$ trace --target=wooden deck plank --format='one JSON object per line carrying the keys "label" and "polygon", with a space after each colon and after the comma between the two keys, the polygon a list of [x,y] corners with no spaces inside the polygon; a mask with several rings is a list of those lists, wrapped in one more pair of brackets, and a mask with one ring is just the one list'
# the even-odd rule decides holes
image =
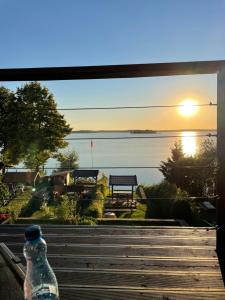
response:
{"label": "wooden deck plank", "polygon": [[[110,226],[106,225],[92,226],[73,226],[75,225],[67,226],[51,225],[45,226],[41,225],[43,234],[47,233],[50,234],[54,233],[61,234],[91,235],[95,236],[102,235],[122,235],[137,236],[135,235],[144,236],[172,236],[179,237],[177,236],[198,237],[215,237],[215,231],[211,228],[204,228],[182,227],[159,227],[137,226]],[[24,231],[27,226],[21,225],[20,226],[14,225],[0,225],[0,233],[8,233],[12,230],[14,234],[20,233],[24,233]]]}
{"label": "wooden deck plank", "polygon": [[191,291],[183,290],[173,291],[160,289],[160,291],[154,290],[141,289],[137,290],[127,289],[117,289],[103,288],[105,289],[97,288],[82,288],[78,287],[66,286],[62,285],[60,288],[60,299],[65,300],[97,300],[101,299],[114,300],[122,300],[126,299],[133,300],[148,300],[152,299],[157,300],[203,300],[224,300],[224,295],[223,291],[212,290],[208,290],[207,292],[200,290],[189,290]]}
{"label": "wooden deck plank", "polygon": [[[217,259],[190,259],[184,258],[180,260],[168,258],[169,259],[157,258],[142,258],[144,257],[134,258],[101,257],[69,256],[65,255],[61,256],[55,256],[48,255],[48,260],[51,265],[55,268],[72,268],[76,269],[81,268],[91,270],[100,270],[104,269],[111,270],[115,269],[118,270],[145,270],[150,271],[154,270],[167,271],[180,271],[184,272],[188,271],[193,272],[200,272],[205,273],[216,272],[220,273],[219,265]],[[25,261],[21,253],[19,257],[20,257],[25,265]]]}
{"label": "wooden deck plank", "polygon": [[[199,247],[197,246],[193,247],[187,246],[159,246],[119,245],[104,245],[82,244],[59,244],[48,244],[48,253],[53,254],[62,254],[60,253],[69,254],[82,255],[109,256],[122,256],[129,257],[146,256],[151,257],[155,256],[170,257],[217,257],[214,247],[207,246],[203,247]],[[21,253],[23,248],[23,243],[6,243],[6,244],[12,252]]]}
{"label": "wooden deck plank", "polygon": [[164,287],[171,288],[201,288],[204,286],[205,289],[211,289],[216,288],[223,289],[224,287],[222,279],[219,274],[204,274],[198,273],[194,274],[192,273],[188,273],[170,274],[161,272],[157,273],[136,273],[131,271],[129,272],[107,272],[98,270],[98,271],[82,271],[72,269],[62,270],[55,269],[55,273],[59,284],[65,284],[69,282],[72,284],[80,285],[85,287],[86,284],[95,286],[98,285],[104,286],[125,287],[129,287],[159,288],[159,289]]}
{"label": "wooden deck plank", "polygon": [[[186,246],[216,246],[216,241],[215,237],[201,237],[203,238],[195,237],[181,236],[177,237],[171,236],[157,236],[157,240],[154,236],[143,236],[135,235],[137,236],[122,235],[118,236],[104,235],[95,236],[89,235],[64,234],[60,236],[60,238],[58,234],[45,234],[44,237],[47,243],[62,243],[71,244],[75,243],[80,244],[110,244],[117,245],[115,244],[134,245],[157,245]],[[24,241],[24,234],[20,233],[12,235],[8,233],[0,233],[0,242],[20,243]]]}

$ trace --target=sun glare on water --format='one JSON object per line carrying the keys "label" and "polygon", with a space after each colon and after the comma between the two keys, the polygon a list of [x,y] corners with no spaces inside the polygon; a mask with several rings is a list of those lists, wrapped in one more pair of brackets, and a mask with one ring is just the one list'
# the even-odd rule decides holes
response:
{"label": "sun glare on water", "polygon": [[181,135],[181,140],[182,148],[183,152],[186,157],[193,156],[195,156],[197,151],[197,147],[196,132],[182,132]]}
{"label": "sun glare on water", "polygon": [[180,103],[179,112],[182,116],[186,117],[190,117],[194,115],[198,112],[198,108],[197,104],[198,104],[197,102],[191,99],[188,99],[184,100],[184,101]]}

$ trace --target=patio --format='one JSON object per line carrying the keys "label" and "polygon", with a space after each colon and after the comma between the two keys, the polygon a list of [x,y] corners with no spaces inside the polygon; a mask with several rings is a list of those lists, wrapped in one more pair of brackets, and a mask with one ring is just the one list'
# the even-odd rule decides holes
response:
{"label": "patio", "polygon": [[[60,292],[60,299],[96,300],[101,298],[108,299],[193,299],[225,299],[225,290],[215,247],[216,240],[215,231],[210,228],[143,226],[69,226],[47,225],[42,227],[44,235],[48,244],[48,258],[57,276]],[[22,250],[24,240],[23,233],[26,225],[0,225],[0,240],[6,244],[12,252],[22,260],[23,265],[25,265]]]}

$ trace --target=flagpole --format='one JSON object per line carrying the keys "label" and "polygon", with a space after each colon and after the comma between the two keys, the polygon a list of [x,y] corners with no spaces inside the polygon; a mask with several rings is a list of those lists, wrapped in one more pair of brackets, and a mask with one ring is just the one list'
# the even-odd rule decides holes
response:
{"label": "flagpole", "polygon": [[93,141],[91,139],[91,155],[92,165],[92,169],[93,167]]}

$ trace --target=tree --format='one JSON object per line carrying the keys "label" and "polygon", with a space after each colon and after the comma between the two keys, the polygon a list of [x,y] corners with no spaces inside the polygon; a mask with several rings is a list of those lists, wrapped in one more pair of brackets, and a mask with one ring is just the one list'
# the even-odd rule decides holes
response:
{"label": "tree", "polygon": [[36,82],[32,82],[26,84],[13,93],[3,87],[0,88],[0,123],[1,127],[0,142],[1,150],[4,162],[15,164],[24,161],[27,167],[39,169],[38,168],[46,162],[47,159],[57,153],[58,149],[66,147],[68,143],[64,139],[64,137],[73,131],[62,115],[57,111],[57,107],[53,96],[46,87],[42,87],[40,83]]}
{"label": "tree", "polygon": [[77,169],[79,166],[78,162],[79,158],[77,152],[75,151],[68,151],[64,153],[59,153],[55,156],[60,163],[60,167],[59,168],[61,171],[71,169]]}
{"label": "tree", "polygon": [[172,156],[166,161],[161,163],[160,170],[168,182],[177,184],[176,186],[186,191],[191,195],[196,196],[200,196],[204,195],[209,187],[212,188],[215,186],[216,170],[216,149],[214,144],[211,140],[207,140],[201,144],[201,148],[199,154],[193,158],[192,156],[188,157],[185,156],[182,151],[182,147],[180,143],[175,143],[174,148],[171,149]]}

